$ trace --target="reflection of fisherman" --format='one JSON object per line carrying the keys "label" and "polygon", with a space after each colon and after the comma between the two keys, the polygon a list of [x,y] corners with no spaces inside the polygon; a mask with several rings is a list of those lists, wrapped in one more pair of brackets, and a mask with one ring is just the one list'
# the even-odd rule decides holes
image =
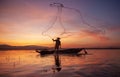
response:
{"label": "reflection of fisherman", "polygon": [[61,62],[59,58],[59,55],[57,53],[55,56],[55,64],[58,68],[59,67],[61,66]]}
{"label": "reflection of fisherman", "polygon": [[54,73],[55,73],[55,71],[59,72],[61,69],[61,61],[59,57],[59,54],[57,54],[54,56],[55,62],[55,67],[52,68]]}
{"label": "reflection of fisherman", "polygon": [[55,40],[55,50],[59,50],[59,49],[61,46],[61,42],[59,36],[56,40],[52,39],[54,42]]}

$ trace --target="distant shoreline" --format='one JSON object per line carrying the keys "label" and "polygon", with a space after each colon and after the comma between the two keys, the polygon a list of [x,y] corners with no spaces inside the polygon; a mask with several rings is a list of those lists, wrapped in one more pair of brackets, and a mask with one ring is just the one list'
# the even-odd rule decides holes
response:
{"label": "distant shoreline", "polygon": [[[6,48],[8,49],[0,49],[1,50],[37,50],[35,49],[18,49],[14,48],[16,49],[12,48],[14,49],[10,48]],[[120,49],[120,48],[83,48],[86,49],[92,49],[90,50],[95,49]],[[44,48],[39,48],[40,50],[46,49]],[[68,49],[70,48],[66,48],[64,49]],[[51,48],[46,48],[49,49]],[[38,48],[37,48],[37,49],[38,49]]]}
{"label": "distant shoreline", "polygon": [[120,48],[84,48],[87,49],[120,49]]}
{"label": "distant shoreline", "polygon": [[[41,49],[39,50],[46,49],[51,49],[53,47],[49,47],[41,46],[34,45],[20,46],[13,46],[2,44],[4,45],[0,45],[0,50],[32,50]],[[102,48],[96,47],[92,47],[94,48],[90,47],[92,48],[85,47],[85,49],[120,49],[120,47],[102,47],[104,48],[100,47]],[[62,48],[65,49],[70,49],[68,48]],[[82,48],[84,47],[80,47],[78,48]],[[73,48],[74,48],[74,47],[73,46]],[[76,47],[75,46],[75,48],[76,48]]]}

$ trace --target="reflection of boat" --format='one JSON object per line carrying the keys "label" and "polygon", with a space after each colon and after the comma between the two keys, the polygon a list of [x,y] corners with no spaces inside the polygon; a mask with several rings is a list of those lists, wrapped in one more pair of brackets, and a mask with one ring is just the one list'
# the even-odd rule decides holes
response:
{"label": "reflection of boat", "polygon": [[[61,49],[57,52],[60,54],[76,54],[82,50],[84,49],[82,48],[72,48],[68,49]],[[52,54],[56,51],[54,50],[50,50],[47,49],[43,50],[36,50],[36,52],[40,53],[42,55],[48,54]]]}

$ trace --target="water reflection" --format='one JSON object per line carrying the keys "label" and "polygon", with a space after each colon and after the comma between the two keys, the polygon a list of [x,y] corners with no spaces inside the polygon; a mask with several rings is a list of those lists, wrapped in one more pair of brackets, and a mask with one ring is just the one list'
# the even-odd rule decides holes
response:
{"label": "water reflection", "polygon": [[[88,50],[89,53],[87,55],[69,54],[57,54],[53,55],[53,54],[45,56],[41,56],[38,52],[37,54],[34,50],[9,50],[7,51],[0,51],[0,77],[36,77],[48,77],[52,75],[53,75],[56,77],[76,77],[78,74],[78,77],[96,77],[95,75],[90,72],[94,72],[97,74],[107,73],[111,75],[111,72],[115,73],[114,74],[118,73],[120,66],[120,52],[119,52],[120,50]],[[116,77],[118,76],[114,76],[112,77]],[[96,70],[97,68],[98,72]],[[106,76],[109,77],[111,76]],[[103,77],[102,75],[101,77]],[[107,71],[104,71],[105,70]]]}
{"label": "water reflection", "polygon": [[[65,70],[66,66],[73,66],[77,64],[77,65],[81,64],[82,61],[79,60],[85,59],[85,55],[86,56],[84,53],[78,54],[61,54],[57,53],[51,54],[47,55],[49,54],[43,55],[41,55],[40,53],[35,56],[39,59],[42,59],[44,61],[42,62],[43,64],[41,65],[45,65],[43,68],[43,71],[41,68],[41,72],[44,73],[42,72],[47,73],[51,71],[53,75],[57,74],[62,70],[63,66]],[[50,61],[51,59],[52,63],[49,64]],[[46,63],[48,64],[46,67],[46,64],[45,66]],[[49,69],[48,66],[48,65],[49,65]],[[44,62],[46,62],[45,64]],[[47,58],[49,59],[46,59]]]}
{"label": "water reflection", "polygon": [[[44,61],[45,59],[45,58],[50,57],[50,59],[53,59],[53,65],[51,65],[51,69],[46,69],[46,71],[44,68],[43,72],[47,72],[51,70],[52,70],[53,74],[55,74],[57,72],[61,71],[62,67],[61,61],[61,57],[60,54],[56,53],[55,54],[47,55],[43,55],[39,54],[35,56],[38,58],[40,58],[38,59],[44,58]],[[45,67],[47,68],[47,66]],[[45,61],[45,62],[46,62],[47,61]]]}
{"label": "water reflection", "polygon": [[[45,60],[45,58],[51,57],[49,58],[54,60],[51,61],[53,61],[53,65],[51,65],[51,69],[44,69],[43,72],[48,72],[52,70],[53,74],[54,74],[61,71],[62,69],[62,65],[65,66],[72,66],[78,64],[82,63],[81,62],[80,60],[81,59],[85,59],[85,56],[90,54],[81,53],[79,54],[73,54],[75,53],[71,54],[63,54],[56,53],[52,54],[48,54],[44,55],[38,54],[35,56],[40,59],[41,59],[41,58]],[[48,67],[47,65],[46,68]],[[78,58],[80,57],[80,59]],[[46,60],[45,62],[47,62]],[[70,61],[71,60],[73,61]],[[74,64],[73,65],[73,63],[74,63]]]}
{"label": "water reflection", "polygon": [[54,73],[55,72],[57,71],[58,72],[62,69],[61,65],[61,61],[60,56],[57,52],[55,55],[54,53],[54,57],[55,67],[52,68]]}

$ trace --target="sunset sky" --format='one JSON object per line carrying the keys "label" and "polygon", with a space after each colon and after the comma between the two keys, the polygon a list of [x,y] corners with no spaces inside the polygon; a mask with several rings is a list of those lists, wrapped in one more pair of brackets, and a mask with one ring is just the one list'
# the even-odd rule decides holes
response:
{"label": "sunset sky", "polygon": [[[7,44],[15,46],[32,45],[49,46],[49,47],[53,46],[54,42],[50,39],[57,37],[61,37],[62,45],[62,47],[119,47],[120,45],[120,1],[118,0],[0,0],[0,44]],[[61,20],[60,22],[59,17],[55,22],[55,18],[57,15],[57,7],[52,7],[49,5],[53,3],[59,3],[63,4],[61,16]],[[84,24],[79,13],[81,13],[84,20],[88,24]],[[65,30],[67,32],[62,35],[60,34]],[[47,29],[51,26],[53,26],[49,29]],[[74,8],[75,9],[70,9],[70,8]],[[69,7],[67,8],[63,8],[65,7]],[[76,11],[76,10],[76,9],[80,11]],[[53,25],[51,24],[54,23]]]}

